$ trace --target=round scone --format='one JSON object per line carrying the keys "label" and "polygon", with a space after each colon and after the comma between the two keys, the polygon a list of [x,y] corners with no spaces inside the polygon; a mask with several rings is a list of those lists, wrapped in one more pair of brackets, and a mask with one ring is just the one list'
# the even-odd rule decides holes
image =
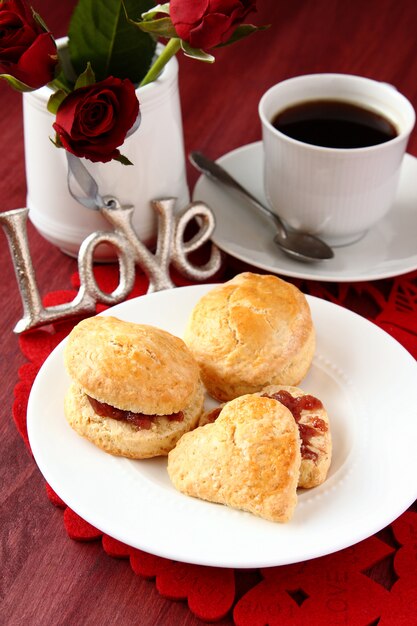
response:
{"label": "round scone", "polygon": [[125,322],[113,317],[97,316],[81,321],[70,333],[64,354],[65,366],[73,382],[65,397],[65,416],[70,425],[80,434],[105,451],[115,455],[138,459],[168,454],[182,435],[196,426],[202,409],[204,395],[197,364],[183,341],[163,330],[147,325]]}
{"label": "round scone", "polygon": [[315,333],[308,303],[303,293],[293,285],[274,276],[242,273],[231,280],[214,288],[202,297],[193,309],[186,328],[184,339],[199,364],[203,382],[211,395],[221,401],[230,400],[241,395],[256,392],[271,384],[297,385],[303,379],[311,364],[315,348]]}

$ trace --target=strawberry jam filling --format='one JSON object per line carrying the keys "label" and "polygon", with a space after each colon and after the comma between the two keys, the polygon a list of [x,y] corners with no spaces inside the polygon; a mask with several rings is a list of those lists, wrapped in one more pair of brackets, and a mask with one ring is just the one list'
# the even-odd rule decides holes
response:
{"label": "strawberry jam filling", "polygon": [[167,415],[150,415],[119,409],[108,404],[99,401],[87,395],[87,397],[95,413],[102,417],[109,417],[120,421],[124,421],[139,429],[143,429],[147,430],[151,428],[152,423],[159,417],[164,417],[172,421],[182,421],[184,417],[183,411]]}
{"label": "strawberry jam filling", "polygon": [[289,409],[298,425],[301,442],[301,454],[303,459],[309,459],[316,461],[319,455],[310,447],[312,438],[326,432],[328,429],[326,422],[317,416],[313,416],[308,425],[300,422],[302,410],[307,410],[312,411],[317,410],[321,410],[323,406],[321,401],[313,396],[307,394],[299,397],[293,397],[287,390],[281,390],[273,394],[264,394],[264,397],[268,397],[277,400],[282,403],[285,407]]}
{"label": "strawberry jam filling", "polygon": [[214,423],[219,415],[222,409],[222,407],[217,407],[208,412],[205,417],[208,424],[209,423]]}

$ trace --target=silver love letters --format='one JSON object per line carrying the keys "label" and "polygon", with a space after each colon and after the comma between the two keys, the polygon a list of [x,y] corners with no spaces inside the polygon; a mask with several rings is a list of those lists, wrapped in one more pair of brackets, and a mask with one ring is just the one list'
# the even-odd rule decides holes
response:
{"label": "silver love letters", "polygon": [[[212,244],[210,258],[204,266],[194,266],[187,257],[210,239],[215,227],[214,215],[209,207],[201,202],[192,203],[178,215],[174,215],[175,198],[151,201],[152,206],[158,217],[157,247],[154,254],[139,240],[132,226],[133,207],[122,207],[115,198],[105,198],[105,205],[99,210],[113,227],[114,231],[97,231],[89,235],[81,244],[78,256],[78,268],[80,279],[80,289],[72,302],[48,307],[43,306],[29,249],[26,226],[28,209],[24,208],[0,213],[0,223],[7,237],[23,305],[23,316],[16,324],[14,332],[18,333],[71,316],[94,312],[97,302],[114,305],[126,298],[133,286],[135,275],[135,265],[140,266],[149,279],[148,293],[174,287],[169,274],[169,268],[171,264],[183,275],[191,279],[201,281],[211,277],[221,268],[221,252]],[[105,293],[99,288],[93,274],[94,250],[102,242],[111,244],[116,248],[120,274],[119,284],[112,293]],[[200,229],[190,241],[184,241],[184,235],[187,224],[195,217]]]}

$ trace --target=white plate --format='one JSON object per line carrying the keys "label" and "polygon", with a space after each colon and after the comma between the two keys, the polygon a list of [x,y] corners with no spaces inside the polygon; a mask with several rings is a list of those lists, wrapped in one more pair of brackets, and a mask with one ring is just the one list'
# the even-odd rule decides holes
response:
{"label": "white plate", "polygon": [[[383,219],[359,241],[348,246],[334,248],[335,255],[333,259],[312,264],[298,262],[285,255],[273,242],[274,227],[269,219],[260,215],[226,188],[209,180],[206,176],[200,176],[194,190],[193,199],[206,202],[212,209],[217,220],[213,240],[220,248],[234,257],[261,269],[285,276],[326,281],[348,282],[380,279],[403,274],[417,268],[417,158],[405,154],[396,202],[388,215]],[[217,160],[220,164],[260,200],[266,203],[263,187],[263,158],[262,143],[258,142],[238,148]]]}
{"label": "white plate", "polygon": [[[352,312],[320,299],[308,297],[317,333],[317,351],[311,370],[302,385],[303,389],[321,398],[329,413],[334,444],[334,452],[328,480],[321,486],[301,493],[293,519],[287,524],[272,523],[243,512],[188,497],[173,489],[166,471],[166,458],[136,461],[110,456],[77,435],[66,423],[63,412],[63,398],[69,383],[63,364],[64,341],[51,354],[42,367],[32,388],[27,413],[29,437],[35,459],[47,481],[65,502],[83,518],[104,532],[127,544],[157,555],[190,563],[243,568],[280,565],[305,560],[339,550],[370,536],[400,515],[417,498],[417,456],[414,451],[417,438],[417,364],[407,351],[381,329]],[[173,289],[127,301],[105,312],[127,320],[155,325],[181,336],[189,313],[196,302],[212,286],[204,285]]]}

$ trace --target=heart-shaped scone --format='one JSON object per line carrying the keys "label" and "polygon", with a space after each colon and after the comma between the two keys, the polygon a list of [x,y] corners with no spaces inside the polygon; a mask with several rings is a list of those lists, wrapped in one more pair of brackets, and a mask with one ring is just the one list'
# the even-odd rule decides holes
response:
{"label": "heart-shaped scone", "polygon": [[[258,395],[270,397],[280,402],[290,410],[298,426],[301,444],[301,462],[298,488],[311,488],[322,484],[326,479],[331,462],[332,450],[332,443],[329,420],[327,412],[321,401],[316,397],[306,393],[302,389],[292,386],[272,385],[264,388]],[[201,414],[198,424],[201,427],[213,422],[218,418],[225,404]]]}
{"label": "heart-shaped scone", "polygon": [[297,487],[301,461],[299,431],[291,412],[280,403],[271,398],[254,395],[245,395],[227,403],[214,423],[185,434],[168,456],[168,472],[174,487],[187,495],[222,504],[247,511],[271,521],[286,522],[292,517],[297,500]]}

